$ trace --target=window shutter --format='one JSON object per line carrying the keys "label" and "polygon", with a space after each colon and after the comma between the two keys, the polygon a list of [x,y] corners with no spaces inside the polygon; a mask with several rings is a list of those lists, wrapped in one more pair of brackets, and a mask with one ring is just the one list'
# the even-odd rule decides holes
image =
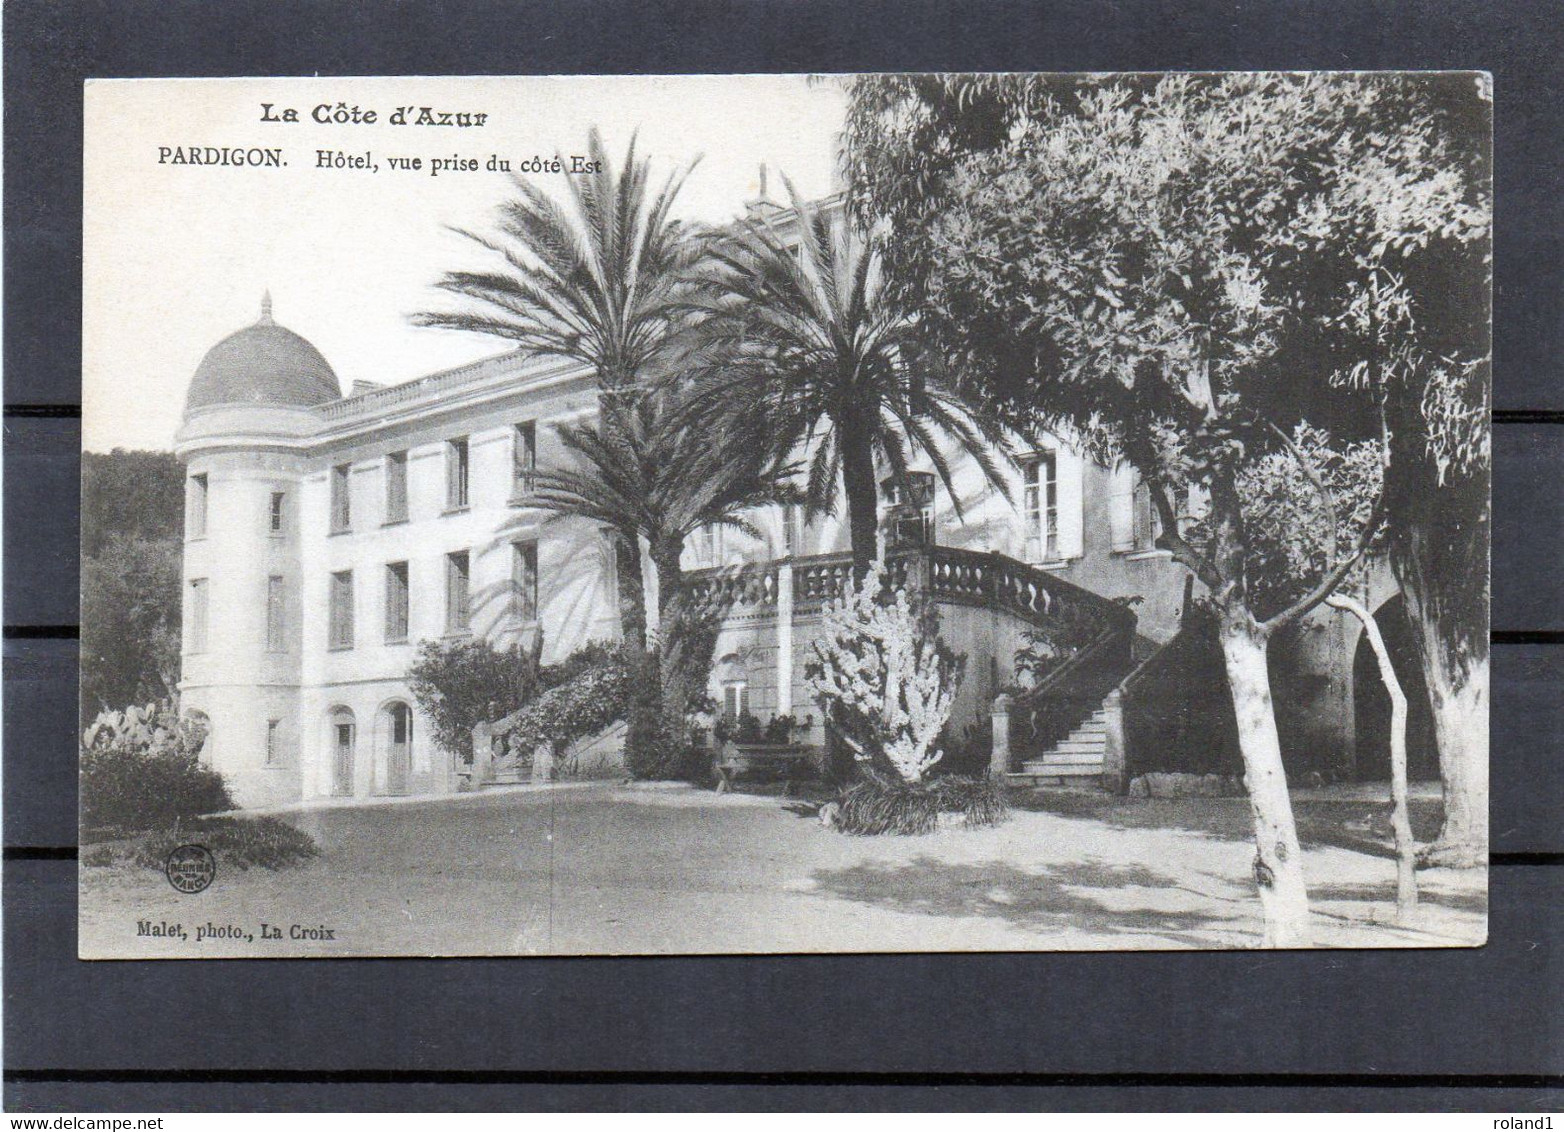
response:
{"label": "window shutter", "polygon": [[1056,466],[1058,501],[1058,537],[1060,557],[1067,560],[1082,557],[1084,540],[1083,521],[1083,483],[1084,461],[1079,455],[1062,445],[1056,452]]}
{"label": "window shutter", "polygon": [[1133,467],[1122,462],[1115,466],[1110,475],[1109,520],[1112,551],[1122,553],[1133,551],[1135,547],[1134,532],[1134,494],[1138,477]]}

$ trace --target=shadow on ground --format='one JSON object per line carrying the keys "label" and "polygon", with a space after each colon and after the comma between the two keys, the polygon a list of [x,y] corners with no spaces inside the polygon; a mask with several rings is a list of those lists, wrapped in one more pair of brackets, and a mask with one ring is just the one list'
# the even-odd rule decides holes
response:
{"label": "shadow on ground", "polygon": [[[1360,884],[1322,885],[1311,887],[1309,893],[1311,900],[1318,902],[1341,901],[1394,904],[1396,897],[1396,884],[1392,881],[1382,884]],[[1432,890],[1425,884],[1419,885],[1418,899],[1419,905],[1434,905],[1462,912],[1484,915],[1489,908],[1485,891],[1459,892]]]}
{"label": "shadow on ground", "polygon": [[[818,893],[908,914],[999,918],[1017,927],[1035,931],[1084,931],[1106,935],[1145,936],[1192,946],[1211,946],[1214,932],[1244,930],[1238,921],[1248,910],[1242,902],[1182,887],[1173,877],[1139,865],[1119,866],[1089,861],[1047,867],[1034,873],[1001,862],[953,863],[921,856],[900,865],[865,864],[813,873]],[[1232,915],[1146,905],[1167,902],[1169,893],[1182,893],[1205,906],[1231,906]],[[1136,889],[1145,890],[1140,905],[1134,900]],[[1104,899],[1108,893],[1120,893],[1118,898]]]}
{"label": "shadow on ground", "polygon": [[[1036,791],[1013,791],[1009,801],[1015,809],[1100,821],[1116,829],[1182,830],[1215,840],[1246,842],[1253,840],[1253,825],[1246,798],[1133,799],[1117,795]],[[1395,859],[1389,802],[1353,800],[1295,800],[1294,811],[1303,848],[1335,847],[1381,858]],[[1422,843],[1435,839],[1442,821],[1442,803],[1436,799],[1413,799],[1409,806],[1415,840]]]}

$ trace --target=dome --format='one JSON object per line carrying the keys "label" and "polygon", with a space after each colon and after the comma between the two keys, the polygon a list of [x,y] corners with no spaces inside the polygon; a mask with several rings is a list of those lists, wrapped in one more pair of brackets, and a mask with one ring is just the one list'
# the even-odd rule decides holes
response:
{"label": "dome", "polygon": [[273,322],[269,296],[263,299],[261,320],[224,338],[209,351],[199,365],[188,389],[186,411],[209,406],[239,403],[309,407],[338,399],[342,396],[336,374],[318,350],[303,337]]}

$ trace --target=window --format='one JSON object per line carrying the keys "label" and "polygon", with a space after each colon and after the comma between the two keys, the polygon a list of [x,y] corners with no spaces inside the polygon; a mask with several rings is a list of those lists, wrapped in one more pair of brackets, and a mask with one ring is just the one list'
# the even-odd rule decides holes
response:
{"label": "window", "polygon": [[468,630],[470,617],[469,600],[469,588],[470,578],[468,553],[464,551],[448,554],[446,558],[447,598],[446,630],[449,634]]}
{"label": "window", "polygon": [[406,642],[409,632],[409,585],[408,562],[395,562],[387,565],[385,584],[385,641],[389,644]]}
{"label": "window", "polygon": [[724,527],[714,524],[706,524],[697,529],[696,534],[697,553],[703,567],[712,568],[722,565],[725,552]]}
{"label": "window", "polygon": [[723,717],[732,724],[740,717],[749,713],[749,703],[747,681],[736,680],[723,683]]}
{"label": "window", "polygon": [[333,649],[349,649],[353,647],[354,640],[353,571],[343,571],[331,574],[329,621],[329,647]]}
{"label": "window", "polygon": [[1161,529],[1160,519],[1155,510],[1149,486],[1146,482],[1138,482],[1133,492],[1133,537],[1134,549],[1138,552],[1152,550],[1156,548]]}
{"label": "window", "polygon": [[280,743],[279,733],[281,720],[271,718],[267,723],[265,754],[265,765],[270,766],[278,765],[281,760]]}
{"label": "window", "polygon": [[287,652],[286,639],[286,615],[284,577],[275,575],[268,578],[267,599],[267,651],[272,652]]}
{"label": "window", "polygon": [[447,510],[453,510],[467,507],[469,502],[469,446],[467,438],[459,438],[448,441],[446,447],[447,487]]}
{"label": "window", "polygon": [[533,493],[537,463],[536,432],[536,421],[528,421],[515,425],[513,441],[513,475],[512,496],[518,498]]}
{"label": "window", "polygon": [[345,464],[332,467],[330,478],[331,486],[331,532],[336,533],[348,531],[351,526],[350,488],[349,479],[352,465]]}
{"label": "window", "polygon": [[198,474],[190,477],[189,482],[187,525],[187,538],[203,538],[207,533],[208,501],[208,478],[206,474]]}
{"label": "window", "polygon": [[388,454],[386,458],[385,471],[386,477],[385,520],[387,524],[400,522],[408,520],[407,463],[407,453],[403,451]]}
{"label": "window", "polygon": [[1024,466],[1026,478],[1023,503],[1026,538],[1026,557],[1028,561],[1056,561],[1061,557],[1059,546],[1059,500],[1056,452],[1047,452],[1035,457]]}
{"label": "window", "polygon": [[209,587],[208,579],[192,579],[189,584],[189,653],[202,653],[206,651],[208,639]]}
{"label": "window", "polygon": [[1120,553],[1139,553],[1156,549],[1161,530],[1160,518],[1156,513],[1150,488],[1133,468],[1121,463],[1111,474],[1110,487],[1110,527],[1113,551]]}
{"label": "window", "polygon": [[285,493],[279,492],[272,492],[270,498],[268,524],[269,533],[280,534],[284,531],[284,509]]}
{"label": "window", "polygon": [[891,533],[896,544],[932,545],[935,540],[935,477],[933,472],[906,472],[906,486],[896,477],[889,478],[881,483],[882,498],[894,514]]}
{"label": "window", "polygon": [[512,574],[514,601],[513,613],[516,620],[522,622],[532,622],[538,619],[538,544],[536,539],[513,543],[513,567]]}

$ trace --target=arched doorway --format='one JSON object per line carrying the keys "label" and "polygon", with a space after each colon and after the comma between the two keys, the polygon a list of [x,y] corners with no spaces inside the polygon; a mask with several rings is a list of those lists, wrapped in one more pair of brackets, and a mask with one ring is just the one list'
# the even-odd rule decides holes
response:
{"label": "arched doorway", "polygon": [[332,768],[331,793],[335,796],[351,797],[354,793],[354,774],[356,731],[355,719],[351,710],[345,707],[339,707],[332,710],[330,717],[330,742],[332,754]]}
{"label": "arched doorway", "polygon": [[[1430,704],[1413,635],[1414,630],[1406,614],[1403,599],[1398,595],[1383,603],[1374,616],[1391,658],[1393,668],[1408,701],[1407,744],[1409,782],[1439,778],[1436,741]],[[1360,634],[1353,661],[1353,687],[1357,777],[1361,781],[1387,781],[1390,777],[1390,701],[1368,638]]]}
{"label": "arched doorway", "polygon": [[404,795],[410,792],[412,764],[413,712],[409,705],[396,700],[382,709],[381,729],[384,745],[385,787],[387,794]]}

